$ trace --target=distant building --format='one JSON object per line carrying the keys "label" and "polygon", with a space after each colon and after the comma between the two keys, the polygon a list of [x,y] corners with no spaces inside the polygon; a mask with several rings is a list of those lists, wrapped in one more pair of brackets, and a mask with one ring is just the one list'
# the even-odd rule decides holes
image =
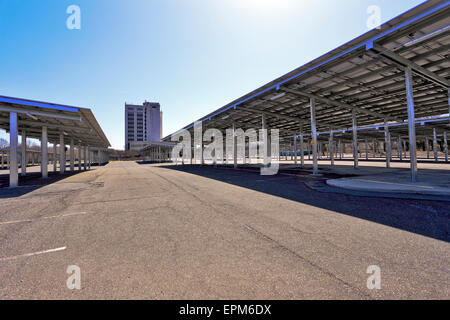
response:
{"label": "distant building", "polygon": [[160,104],[153,102],[144,102],[143,105],[139,105],[125,104],[125,150],[135,149],[142,149],[149,142],[157,142],[161,140],[162,136],[162,112],[160,109]]}

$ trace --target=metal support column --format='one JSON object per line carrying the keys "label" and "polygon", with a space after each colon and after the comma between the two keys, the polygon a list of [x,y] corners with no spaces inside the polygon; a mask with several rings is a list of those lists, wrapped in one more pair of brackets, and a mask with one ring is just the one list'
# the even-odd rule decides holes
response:
{"label": "metal support column", "polygon": [[24,130],[22,130],[22,134],[21,153],[21,176],[25,176],[26,174],[27,162],[26,143],[27,138],[26,135],[26,131]]}
{"label": "metal support column", "polygon": [[294,163],[296,166],[298,162],[297,147],[297,138],[294,134],[293,140],[294,138],[293,142],[294,152]]}
{"label": "metal support column", "polygon": [[[232,126],[232,145],[233,149],[232,153],[233,157],[233,166],[236,170],[237,166],[237,140],[235,123],[233,123]],[[244,164],[245,162],[245,140],[244,142]]]}
{"label": "metal support column", "polygon": [[434,161],[437,162],[438,162],[438,152],[437,133],[436,128],[433,128],[433,149]]}
{"label": "metal support column", "polygon": [[444,152],[445,162],[448,162],[448,146],[447,137],[447,133],[445,130],[443,134],[444,140]]}
{"label": "metal support column", "polygon": [[87,167],[88,155],[88,148],[86,145],[84,148],[84,167],[83,165],[84,171],[87,171]]}
{"label": "metal support column", "polygon": [[332,128],[330,128],[330,132],[329,147],[329,152],[331,164],[331,166],[334,166],[334,140]]}
{"label": "metal support column", "polygon": [[81,171],[82,169],[82,147],[80,144],[78,147],[78,170]]}
{"label": "metal support column", "polygon": [[262,128],[262,135],[263,153],[263,162],[264,166],[268,166],[269,161],[268,160],[268,139],[266,129],[266,121],[264,113],[261,117],[262,123],[261,122]]}
{"label": "metal support column", "polygon": [[355,169],[359,168],[358,167],[358,155],[357,136],[357,127],[356,112],[354,109],[352,112],[352,127],[353,139],[352,144],[353,148],[354,166]]}
{"label": "metal support column", "polygon": [[406,86],[406,90],[408,111],[408,124],[409,134],[410,156],[411,179],[412,183],[417,181],[417,175],[418,171],[417,164],[416,139],[415,120],[414,100],[413,93],[413,86],[412,71],[409,67],[405,69]]}
{"label": "metal support column", "polygon": [[391,150],[390,145],[390,136],[388,124],[386,119],[385,121],[385,140],[386,164],[386,168],[390,168],[390,163],[391,159],[390,150]]}
{"label": "metal support column", "polygon": [[53,171],[56,172],[57,170],[57,145],[55,142],[53,145]]}
{"label": "metal support column", "polygon": [[66,160],[65,145],[64,138],[64,134],[62,133],[60,133],[60,170],[60,174],[64,174],[65,170]]}
{"label": "metal support column", "polygon": [[9,176],[10,185],[9,183],[10,188],[14,188],[18,186],[18,162],[17,164],[18,158],[17,154],[18,136],[18,132],[17,113],[14,112],[10,112],[10,145],[8,159],[9,159],[10,177]]}
{"label": "metal support column", "polygon": [[318,160],[321,160],[322,156],[322,143],[318,142],[317,144],[318,148]]}
{"label": "metal support column", "polygon": [[406,160],[407,156],[407,150],[406,141],[403,141],[403,145],[404,157]]}
{"label": "metal support column", "polygon": [[[161,146],[158,146],[158,161],[159,163],[163,162],[161,160]],[[191,165],[194,163],[191,159]],[[193,157],[194,154],[195,153],[191,153]]]}
{"label": "metal support column", "polygon": [[368,141],[369,140],[365,139],[365,148],[366,156],[366,160],[369,160],[369,152]]}
{"label": "metal support column", "polygon": [[315,99],[311,97],[310,102],[311,123],[311,141],[313,157],[313,175],[317,175],[318,173],[318,160],[317,139],[316,120],[315,103]]}
{"label": "metal support column", "polygon": [[300,127],[300,148],[301,164],[301,168],[305,167],[304,166],[304,145],[303,128],[301,124]]}
{"label": "metal support column", "polygon": [[48,140],[47,127],[43,125],[42,129],[41,148],[41,170],[43,180],[48,178]]}
{"label": "metal support column", "polygon": [[70,143],[70,171],[73,172],[74,170],[74,142],[73,138],[71,138]]}

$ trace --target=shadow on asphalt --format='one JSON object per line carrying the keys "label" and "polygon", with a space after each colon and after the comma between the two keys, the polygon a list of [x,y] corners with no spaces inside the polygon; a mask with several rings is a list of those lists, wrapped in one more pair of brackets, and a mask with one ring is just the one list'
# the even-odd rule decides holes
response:
{"label": "shadow on asphalt", "polygon": [[172,163],[172,161],[150,161],[142,160],[140,161],[136,161],[137,164],[149,164],[164,163]]}
{"label": "shadow on asphalt", "polygon": [[[273,176],[263,176],[259,174],[258,168],[242,168],[235,170],[230,167],[218,167],[194,165],[178,166],[173,165],[167,166],[163,165],[158,167],[189,173],[216,180],[298,202],[328,210],[358,218],[374,222],[437,239],[449,242],[450,203],[441,201],[384,198],[317,191],[308,187],[307,183],[314,182],[323,182],[327,179],[342,177],[335,174],[329,174],[325,172],[322,176],[312,176],[310,172],[303,170],[282,170],[280,174]],[[282,173],[293,173],[288,175]]]}
{"label": "shadow on asphalt", "polygon": [[[48,179],[42,179],[40,172],[30,172],[25,176],[21,176],[19,170],[19,179],[18,183],[19,187],[11,189],[9,187],[9,174],[2,173],[7,170],[0,170],[0,199],[19,197],[41,188],[43,187],[81,173],[86,171],[79,171],[78,171],[77,167],[75,172],[66,171],[63,175],[58,172],[48,172]],[[98,166],[98,164],[93,164],[90,166],[94,167]],[[66,166],[66,170],[70,170],[70,166]]]}

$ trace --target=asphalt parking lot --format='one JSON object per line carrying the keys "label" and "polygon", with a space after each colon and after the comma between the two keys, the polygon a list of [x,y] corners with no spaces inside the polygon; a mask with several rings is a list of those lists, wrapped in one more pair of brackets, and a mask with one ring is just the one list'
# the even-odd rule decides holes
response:
{"label": "asphalt parking lot", "polygon": [[[15,191],[0,189],[0,299],[322,299],[370,299],[375,298],[398,299],[450,299],[449,202],[360,196],[318,191],[308,185],[315,177],[286,175],[260,176],[257,172],[208,167],[175,166],[170,164],[140,164],[133,162],[113,162],[108,165],[74,175],[45,186],[24,186]],[[381,289],[367,289],[367,268],[373,265],[379,266],[381,271]],[[81,269],[81,290],[69,289],[66,284],[69,275],[66,271],[73,264]]]}

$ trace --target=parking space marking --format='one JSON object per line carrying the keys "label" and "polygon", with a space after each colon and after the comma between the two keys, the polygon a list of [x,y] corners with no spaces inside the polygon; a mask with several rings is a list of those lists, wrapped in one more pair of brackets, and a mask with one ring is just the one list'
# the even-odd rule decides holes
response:
{"label": "parking space marking", "polygon": [[0,222],[0,225],[4,225],[20,223],[25,223],[30,222],[47,219],[59,218],[73,216],[80,215],[84,215],[88,213],[84,212],[79,212],[77,213],[71,213],[67,214],[59,215],[44,217],[33,219],[17,220],[2,222]]}
{"label": "parking space marking", "polygon": [[0,258],[0,262],[3,261],[13,260],[16,259],[20,258],[33,256],[47,253],[51,253],[65,250],[67,247],[65,246],[63,247],[52,249],[31,253],[20,255],[10,257]]}

